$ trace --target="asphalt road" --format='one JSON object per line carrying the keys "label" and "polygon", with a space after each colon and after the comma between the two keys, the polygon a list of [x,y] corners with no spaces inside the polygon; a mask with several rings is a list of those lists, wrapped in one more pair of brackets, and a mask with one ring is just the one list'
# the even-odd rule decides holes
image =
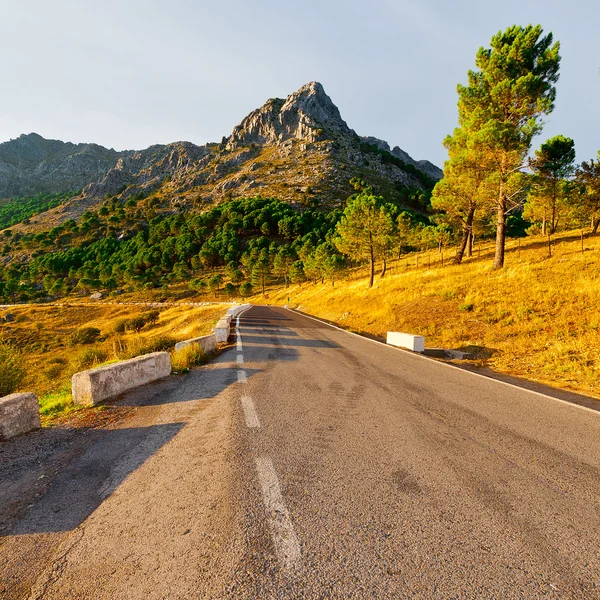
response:
{"label": "asphalt road", "polygon": [[[132,408],[122,419],[105,428],[52,445],[44,431],[9,442],[0,453],[0,515],[8,523],[0,532],[0,594],[1,598],[106,599],[253,598],[487,598],[600,598],[600,414],[354,336],[284,309],[256,306],[241,316],[235,345],[209,366],[125,397],[118,405]],[[46,459],[27,462],[21,455],[32,442]],[[31,499],[25,508],[15,503],[18,493]]]}

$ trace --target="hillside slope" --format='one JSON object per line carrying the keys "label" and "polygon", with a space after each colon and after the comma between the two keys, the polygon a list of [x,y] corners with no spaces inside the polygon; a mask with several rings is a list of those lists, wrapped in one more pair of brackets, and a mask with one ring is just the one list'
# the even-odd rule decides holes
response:
{"label": "hillside slope", "polygon": [[[268,303],[287,304],[352,329],[384,337],[387,331],[402,331],[425,336],[427,348],[462,349],[472,354],[472,364],[551,385],[600,397],[600,277],[597,266],[600,259],[600,236],[591,236],[585,240],[585,251],[581,252],[580,231],[556,235],[550,259],[546,239],[508,240],[506,269],[492,270],[493,244],[483,246],[481,252],[461,265],[453,265],[447,260],[442,268],[438,252],[425,253],[408,255],[392,265],[384,279],[377,279],[373,288],[368,290],[366,269],[356,270],[347,280],[332,287],[330,283],[297,285],[269,292]],[[264,303],[266,298],[256,295],[253,302]]]}

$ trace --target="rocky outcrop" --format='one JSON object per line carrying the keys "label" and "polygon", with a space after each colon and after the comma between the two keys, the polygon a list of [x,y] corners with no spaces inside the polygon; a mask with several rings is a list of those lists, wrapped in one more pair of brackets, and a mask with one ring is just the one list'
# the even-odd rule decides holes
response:
{"label": "rocky outcrop", "polygon": [[406,152],[397,146],[395,146],[392,150],[386,141],[370,136],[363,136],[362,140],[367,143],[376,146],[380,149],[386,151],[400,159],[407,164],[411,164],[419,169],[436,181],[442,178],[443,172],[441,169],[429,161],[425,160],[415,160]]}
{"label": "rocky outcrop", "polygon": [[310,82],[284,100],[280,99],[269,99],[264,106],[250,113],[233,131],[231,135],[226,141],[226,148],[230,150],[250,144],[281,144],[290,139],[314,142],[333,137],[355,135],[342,118],[338,109],[333,103],[319,82]]}
{"label": "rocky outcrop", "polygon": [[136,192],[157,189],[167,176],[183,179],[191,173],[197,171],[200,166],[199,161],[206,156],[208,152],[206,146],[197,146],[188,142],[177,142],[167,145],[155,145],[143,151],[135,152],[119,158],[115,166],[106,173],[100,180],[85,187],[83,193],[84,197],[98,197],[108,195],[122,194],[126,197]]}

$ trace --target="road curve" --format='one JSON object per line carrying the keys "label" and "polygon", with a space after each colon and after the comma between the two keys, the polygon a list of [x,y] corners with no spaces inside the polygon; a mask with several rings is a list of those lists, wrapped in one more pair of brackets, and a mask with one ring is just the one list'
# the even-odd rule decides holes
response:
{"label": "road curve", "polygon": [[[102,438],[69,463],[70,476],[57,477],[47,491],[1,540],[0,577],[18,573],[29,584],[3,588],[7,598],[363,598],[600,598],[600,414],[510,386],[354,336],[286,309],[255,306],[240,317],[234,345],[214,363],[144,399],[144,392],[138,393],[136,423],[128,420],[115,429],[151,430],[119,458],[108,456],[111,440]],[[80,517],[53,527],[45,526],[56,500],[73,488],[73,478],[81,477],[81,465],[93,466],[94,447],[105,452],[109,466],[88,484],[96,496]],[[44,558],[36,558],[35,548],[46,548]]]}

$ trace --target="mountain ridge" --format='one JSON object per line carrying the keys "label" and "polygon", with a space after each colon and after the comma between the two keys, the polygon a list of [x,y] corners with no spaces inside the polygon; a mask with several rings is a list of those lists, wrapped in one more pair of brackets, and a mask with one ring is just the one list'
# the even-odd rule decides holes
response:
{"label": "mountain ridge", "polygon": [[[407,190],[425,191],[443,172],[428,161],[417,161],[397,146],[391,149],[387,142],[373,137],[360,137],[349,127],[320,83],[309,82],[284,99],[272,98],[246,116],[222,142],[199,145],[184,141],[137,150],[114,151],[95,144],[77,144],[45,139],[36,134],[28,134],[0,145],[0,197],[7,196],[6,190],[49,191],[58,192],[82,189],[81,193],[62,205],[32,220],[33,225],[56,224],[79,216],[108,197],[120,199],[155,197],[157,204],[176,208],[201,209],[203,205],[234,197],[263,196],[281,198],[292,203],[338,205],[353,191],[348,181],[353,177],[364,178],[379,193],[398,198],[407,197]],[[51,180],[53,188],[39,190]],[[52,180],[53,168],[57,176]]]}

